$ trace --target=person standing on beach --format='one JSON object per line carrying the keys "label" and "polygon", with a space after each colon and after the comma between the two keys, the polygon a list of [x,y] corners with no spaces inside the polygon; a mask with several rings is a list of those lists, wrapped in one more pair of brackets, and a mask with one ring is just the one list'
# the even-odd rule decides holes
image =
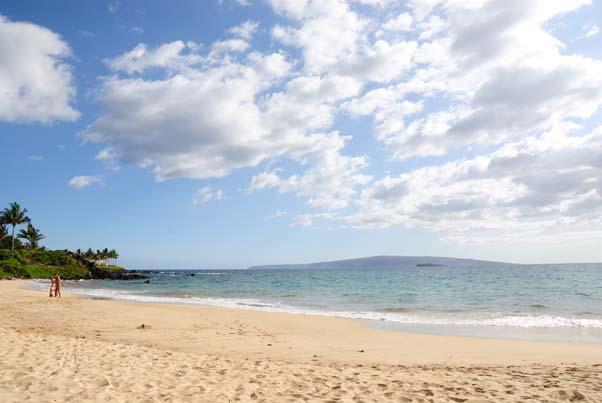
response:
{"label": "person standing on beach", "polygon": [[54,296],[58,298],[62,297],[61,296],[61,285],[60,278],[58,274],[56,274],[54,278]]}
{"label": "person standing on beach", "polygon": [[49,292],[49,297],[53,297],[54,295],[54,277],[52,277],[50,278],[51,282]]}

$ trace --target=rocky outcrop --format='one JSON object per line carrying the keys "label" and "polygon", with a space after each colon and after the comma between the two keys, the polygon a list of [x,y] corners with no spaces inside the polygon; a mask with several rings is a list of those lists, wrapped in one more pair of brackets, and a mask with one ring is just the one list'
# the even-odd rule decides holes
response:
{"label": "rocky outcrop", "polygon": [[87,268],[91,279],[114,280],[136,280],[147,279],[148,277],[144,275],[138,273],[134,271],[129,271],[125,269],[117,269],[112,268],[110,269],[101,267],[103,266],[98,266],[94,263],[78,255],[74,254],[72,255],[83,265]]}

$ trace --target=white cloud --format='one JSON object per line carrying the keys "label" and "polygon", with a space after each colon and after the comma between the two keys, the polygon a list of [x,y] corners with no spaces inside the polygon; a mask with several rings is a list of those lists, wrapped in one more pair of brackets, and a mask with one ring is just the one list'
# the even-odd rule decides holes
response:
{"label": "white cloud", "polygon": [[426,20],[419,23],[418,26],[420,33],[418,38],[421,40],[427,40],[432,38],[441,32],[448,27],[446,21],[437,15],[433,15]]}
{"label": "white cloud", "polygon": [[390,4],[395,2],[395,0],[351,0],[351,1],[359,4],[370,5],[368,6],[379,7],[384,8]]}
{"label": "white cloud", "polygon": [[354,225],[364,227],[383,227],[394,225],[426,227],[443,232],[450,241],[496,238],[538,234],[544,231],[571,231],[583,225],[602,225],[602,126],[588,135],[568,134],[573,128],[566,126],[550,131],[540,137],[528,137],[517,142],[508,144],[493,153],[469,159],[450,162],[440,166],[429,166],[396,176],[387,176],[364,189],[361,198],[356,202],[357,211],[345,219]]}
{"label": "white cloud", "polygon": [[221,189],[213,190],[210,186],[206,186],[197,190],[196,194],[194,196],[193,200],[193,204],[196,205],[203,203],[207,203],[213,201],[221,201],[224,197],[223,191]]}
{"label": "white cloud", "polygon": [[43,157],[39,155],[29,155],[28,157],[27,155],[27,160],[32,161],[42,161],[43,159]]}
{"label": "white cloud", "polygon": [[311,227],[315,227],[315,221],[333,220],[337,218],[337,215],[332,213],[314,213],[312,214],[301,214],[296,216],[293,221],[290,225],[292,227],[303,227],[307,228]]}
{"label": "white cloud", "polygon": [[160,46],[155,49],[149,50],[145,44],[140,44],[130,51],[125,53],[117,58],[106,60],[107,65],[114,71],[122,71],[130,74],[135,73],[141,73],[150,68],[165,68],[174,69],[190,64],[190,59],[195,56],[186,56],[181,53],[189,47],[182,41],[175,41]]}
{"label": "white cloud", "polygon": [[[369,17],[360,15],[344,0],[334,0],[329,2],[313,1],[300,2],[272,0],[271,4],[276,11],[290,18],[293,24],[287,26],[277,25],[272,31],[272,36],[281,43],[301,49],[303,56],[303,68],[306,73],[315,74],[346,75],[362,82],[388,82],[399,77],[411,67],[412,58],[417,46],[414,41],[401,41],[397,38],[389,39],[380,39],[373,42],[368,39],[374,23]],[[386,26],[392,29],[398,29],[404,17],[413,18],[408,15],[399,16],[400,20],[390,21]]]}
{"label": "white cloud", "polygon": [[355,52],[366,23],[353,12],[347,3],[342,0],[321,1],[317,0],[303,1],[281,0],[271,0],[270,2],[275,11],[289,17],[295,21],[295,25],[287,27],[277,26],[272,30],[272,36],[283,43],[301,48],[303,52],[304,66],[305,70],[310,73],[320,73],[331,67],[336,66],[339,62]]}
{"label": "white cloud", "polygon": [[413,18],[409,13],[405,12],[395,17],[388,20],[383,24],[383,29],[390,31],[411,31],[412,29]]}
{"label": "white cloud", "polygon": [[412,59],[417,47],[417,43],[403,41],[395,43],[390,43],[385,40],[379,40],[368,46],[361,47],[356,55],[351,56],[345,60],[341,61],[339,69],[341,72],[350,76],[363,82],[381,82],[385,83],[400,77],[404,72],[411,68]]}
{"label": "white cloud", "polygon": [[[323,152],[325,148],[334,147],[338,150],[342,140],[338,134],[326,135],[311,133],[332,124],[335,101],[358,94],[361,85],[351,78],[338,76],[300,76],[288,82],[284,90],[279,92],[274,85],[289,72],[291,65],[282,53],[264,54],[257,52],[242,55],[235,49],[224,49],[224,57],[214,58],[216,43],[211,46],[208,54],[199,53],[199,49],[178,41],[149,50],[143,45],[138,45],[135,49],[107,62],[114,69],[130,75],[125,77],[113,76],[106,78],[99,92],[104,109],[104,114],[81,134],[88,141],[107,143],[109,152],[99,154],[97,158],[107,161],[113,159],[152,169],[158,180],[184,177],[201,179],[223,177],[235,169],[255,166],[267,159],[286,157],[302,163]],[[148,72],[162,71],[165,76],[158,79],[148,78]],[[225,41],[218,41],[220,48]]]}
{"label": "white cloud", "polygon": [[[416,33],[422,42],[412,56],[412,75],[392,86],[375,90],[387,92],[391,102],[382,103],[372,110],[376,137],[384,143],[396,159],[444,155],[450,150],[473,146],[490,146],[510,139],[545,131],[565,121],[590,118],[602,106],[602,62],[583,56],[565,53],[565,46],[548,32],[545,27],[552,19],[588,3],[584,0],[566,2],[537,0],[487,1],[461,2],[463,1],[433,1],[427,6],[414,2],[414,18],[420,21],[416,26]],[[422,105],[423,113],[401,114],[387,114],[392,105],[410,97],[413,103]]]}
{"label": "white cloud", "polygon": [[34,122],[51,123],[55,121],[75,121],[80,115],[71,105],[76,93],[70,66],[64,61],[71,56],[70,46],[59,35],[42,26],[25,22],[13,22],[0,15],[0,94],[0,121],[17,122]]}
{"label": "white cloud", "polygon": [[101,177],[97,176],[75,176],[69,180],[68,185],[74,188],[79,189],[86,187],[93,184],[101,185],[101,187],[104,183]]}
{"label": "white cloud", "polygon": [[258,21],[248,20],[230,29],[229,28],[229,32],[234,35],[246,40],[250,40],[254,35],[260,24]]}
{"label": "white cloud", "polygon": [[[561,16],[589,3],[585,0],[411,0],[402,6],[387,0],[267,0],[280,17],[277,27],[267,27],[274,39],[271,52],[260,52],[251,41],[259,23],[251,20],[229,30],[231,36],[203,46],[178,40],[150,49],[143,44],[107,62],[115,74],[104,79],[100,93],[104,113],[82,134],[85,139],[106,144],[96,157],[105,162],[133,163],[152,171],[158,181],[174,178],[220,178],[240,168],[255,168],[248,191],[272,190],[294,194],[306,200],[309,212],[292,216],[294,226],[312,226],[320,220],[359,227],[414,226],[441,232],[449,242],[470,242],[477,237],[491,241],[549,233],[556,237],[588,230],[601,223],[602,128],[583,136],[577,124],[587,127],[602,105],[602,61],[576,53],[551,34],[553,25]],[[350,137],[337,131],[339,119],[348,117],[373,120],[373,137],[392,159],[414,158],[417,169],[379,177],[370,169],[368,156],[345,154]],[[196,196],[197,203],[216,199],[217,191],[205,186]],[[434,158],[466,151],[472,156],[464,159]],[[361,131],[352,148],[368,144]]]}
{"label": "white cloud", "polygon": [[231,39],[219,41],[215,42],[212,47],[212,51],[213,55],[217,56],[220,54],[231,52],[243,52],[249,48],[249,43],[245,40],[236,38],[238,39]]}
{"label": "white cloud", "polygon": [[596,25],[594,25],[588,30],[584,36],[585,38],[589,38],[598,35],[600,32],[600,28]]}
{"label": "white cloud", "polygon": [[365,185],[370,181],[371,177],[360,173],[368,164],[366,157],[350,157],[341,155],[340,151],[344,146],[345,139],[337,135],[329,135],[329,139],[333,144],[314,155],[311,160],[312,166],[302,175],[292,175],[285,178],[280,176],[278,171],[263,172],[256,175],[252,178],[249,190],[252,191],[275,188],[280,192],[292,192],[308,199],[308,206],[329,210],[334,210],[346,208],[357,192],[357,187]]}
{"label": "white cloud", "polygon": [[287,75],[291,69],[291,64],[287,61],[286,56],[281,53],[274,53],[266,55],[257,52],[249,53],[248,59],[249,65],[253,67],[257,74],[267,79],[279,79]]}

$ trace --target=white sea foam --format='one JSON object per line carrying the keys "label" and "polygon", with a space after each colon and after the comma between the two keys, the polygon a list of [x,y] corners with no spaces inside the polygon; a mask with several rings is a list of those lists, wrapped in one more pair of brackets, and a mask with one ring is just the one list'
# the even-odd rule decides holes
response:
{"label": "white sea foam", "polygon": [[602,329],[602,319],[580,318],[570,318],[548,315],[512,315],[492,314],[488,316],[483,314],[479,317],[469,317],[467,313],[443,316],[438,316],[434,313],[430,314],[404,313],[389,313],[365,311],[334,311],[310,309],[251,299],[165,296],[134,294],[122,290],[104,289],[70,288],[70,292],[93,297],[136,302],[177,304],[219,307],[310,315],[348,318],[355,319],[385,321],[406,325],[437,326],[501,327],[512,328],[577,328]]}

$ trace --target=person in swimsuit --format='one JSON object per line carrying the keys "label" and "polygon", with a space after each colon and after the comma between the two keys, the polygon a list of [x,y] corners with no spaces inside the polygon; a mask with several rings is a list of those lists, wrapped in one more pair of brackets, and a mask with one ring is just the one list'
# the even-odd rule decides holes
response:
{"label": "person in swimsuit", "polygon": [[54,278],[54,295],[55,297],[60,298],[61,296],[61,282],[60,278],[58,274],[56,274]]}
{"label": "person in swimsuit", "polygon": [[50,278],[51,282],[49,292],[49,297],[53,297],[54,295],[54,277],[52,277]]}

